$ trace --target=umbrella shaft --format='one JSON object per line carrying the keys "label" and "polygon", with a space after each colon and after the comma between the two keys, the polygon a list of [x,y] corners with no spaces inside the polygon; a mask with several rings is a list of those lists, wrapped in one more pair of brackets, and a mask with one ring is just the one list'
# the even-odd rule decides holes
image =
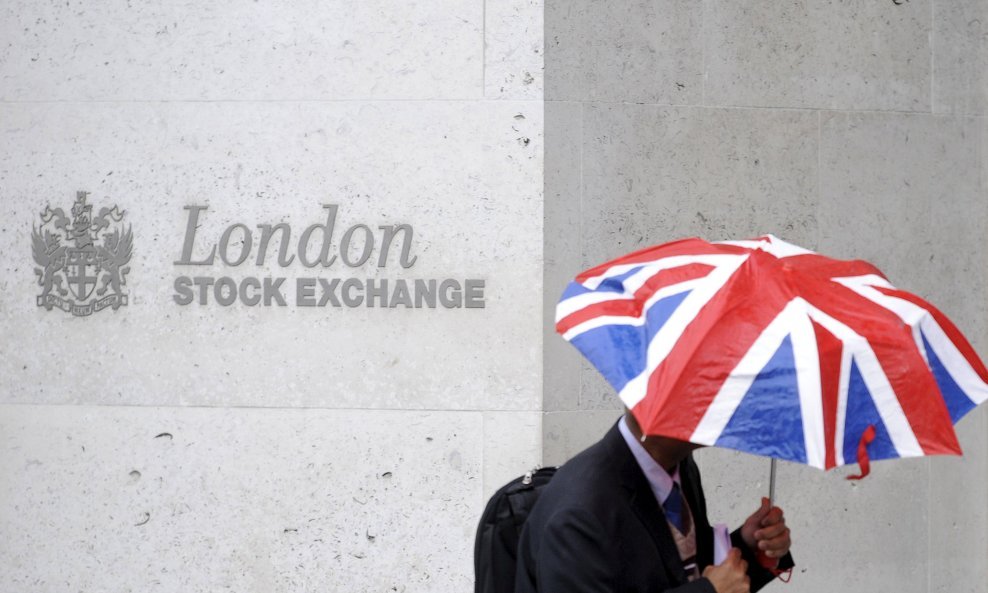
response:
{"label": "umbrella shaft", "polygon": [[769,496],[769,500],[770,506],[774,504],[775,498],[776,469],[777,464],[777,460],[774,458],[771,459],[770,473]]}

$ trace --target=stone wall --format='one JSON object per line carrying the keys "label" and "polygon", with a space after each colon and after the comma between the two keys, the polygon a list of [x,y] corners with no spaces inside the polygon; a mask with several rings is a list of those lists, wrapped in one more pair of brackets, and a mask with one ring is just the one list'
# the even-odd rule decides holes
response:
{"label": "stone wall", "polygon": [[[619,414],[612,391],[552,330],[552,310],[565,282],[585,267],[642,246],[692,234],[714,239],[771,233],[829,254],[873,260],[896,284],[928,296],[958,322],[982,353],[988,351],[984,229],[988,218],[985,130],[988,101],[988,6],[975,0],[789,3],[752,2],[448,0],[406,4],[375,2],[45,3],[11,0],[0,4],[0,256],[0,591],[466,591],[472,586],[472,542],[479,512],[492,490],[536,462],[559,463],[600,436]],[[966,457],[882,463],[860,484],[791,464],[780,467],[778,495],[793,526],[799,591],[985,592],[988,581],[988,412],[979,409],[957,426]],[[46,271],[62,277],[65,291],[95,292],[107,272],[91,261],[69,276],[35,257],[34,231],[59,233],[49,208],[70,212],[79,190],[111,227],[134,238],[121,286],[128,304],[79,316],[38,305],[57,302],[39,283]],[[766,490],[767,461],[725,451],[700,452],[713,518],[733,523],[746,516]],[[417,300],[418,281],[460,289]],[[61,245],[91,253],[66,235]]]}
{"label": "stone wall", "polygon": [[[546,463],[559,463],[600,436],[620,413],[612,388],[551,330],[554,305],[567,281],[582,269],[638,248],[690,235],[711,239],[744,238],[769,233],[840,258],[863,258],[878,264],[895,284],[928,297],[956,321],[981,353],[988,353],[985,288],[988,253],[982,234],[988,223],[986,137],[988,4],[976,1],[790,2],[552,1],[546,3],[545,374],[544,448]],[[790,465],[780,466],[778,495],[793,530],[798,567],[791,586],[801,591],[988,591],[988,505],[983,494],[988,483],[988,411],[981,408],[958,424],[964,459],[926,459],[876,464],[870,477],[856,484],[841,479],[849,471],[822,472]],[[768,461],[725,451],[705,450],[699,454],[713,519],[738,523],[757,507],[759,497],[767,493]]]}
{"label": "stone wall", "polygon": [[[525,1],[448,0],[419,3],[260,0],[256,2],[77,3],[9,1],[0,5],[0,211],[7,222],[0,239],[0,533],[0,591],[465,591],[471,587],[473,530],[488,493],[540,457],[542,224],[542,4]],[[41,217],[47,207],[68,212],[83,190],[95,216],[114,205],[125,214],[110,226],[134,237],[122,288],[128,304],[83,316],[38,306],[42,265],[33,260],[33,228],[60,231]],[[64,301],[100,287],[63,277]],[[399,282],[412,291],[416,280],[437,282],[432,298],[400,293]],[[197,214],[188,256],[183,254],[191,214]],[[303,255],[297,243],[313,225]],[[265,224],[270,232],[266,254],[261,254]]]}

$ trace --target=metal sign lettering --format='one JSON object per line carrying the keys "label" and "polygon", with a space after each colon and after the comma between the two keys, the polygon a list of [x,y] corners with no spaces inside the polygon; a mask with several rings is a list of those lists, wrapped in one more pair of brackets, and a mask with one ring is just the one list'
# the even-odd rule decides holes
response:
{"label": "metal sign lettering", "polygon": [[276,262],[280,268],[288,268],[294,264],[313,271],[335,267],[356,269],[368,265],[384,268],[394,262],[404,270],[412,268],[418,259],[412,252],[414,230],[410,224],[352,224],[337,238],[338,204],[323,204],[325,220],[308,225],[297,238],[289,223],[258,223],[254,232],[246,223],[232,223],[215,239],[200,235],[200,219],[208,210],[208,206],[192,205],[183,207],[188,213],[180,256],[173,262],[175,266],[192,267],[198,273],[175,277],[173,300],[178,305],[234,305],[271,307],[380,308],[478,309],[486,307],[484,292],[487,283],[483,279],[427,278],[371,278],[307,276],[298,277],[245,275],[237,277],[205,275],[207,267],[222,264],[225,270],[241,267],[261,267]]}

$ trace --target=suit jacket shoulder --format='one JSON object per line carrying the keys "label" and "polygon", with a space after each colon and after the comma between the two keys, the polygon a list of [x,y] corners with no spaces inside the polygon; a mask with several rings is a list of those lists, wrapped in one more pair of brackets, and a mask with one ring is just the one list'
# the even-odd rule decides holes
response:
{"label": "suit jacket shoulder", "polygon": [[[687,585],[679,554],[662,512],[645,477],[616,426],[601,440],[563,465],[544,491],[526,523],[520,543],[516,587],[517,593],[535,593],[601,591],[667,591],[683,585],[682,591],[713,591],[708,581],[702,580]],[[684,492],[693,511],[698,533],[710,533],[702,500],[690,500],[690,491],[698,493],[701,488],[687,488],[684,480]],[[699,556],[712,556],[712,543],[698,538]],[[683,480],[699,478],[694,464],[684,471]]]}

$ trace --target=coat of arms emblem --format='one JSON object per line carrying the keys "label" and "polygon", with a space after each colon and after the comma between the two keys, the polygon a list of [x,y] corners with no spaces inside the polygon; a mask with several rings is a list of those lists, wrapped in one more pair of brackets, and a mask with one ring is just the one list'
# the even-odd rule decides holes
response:
{"label": "coat of arms emblem", "polygon": [[56,308],[77,316],[87,316],[109,307],[115,310],[127,303],[127,294],[123,293],[132,247],[132,235],[130,227],[119,224],[125,214],[116,207],[100,209],[97,216],[93,216],[93,206],[87,203],[88,192],[79,191],[70,211],[71,219],[59,208],[52,209],[49,205],[41,215],[42,225],[33,230],[33,258],[39,267],[35,269],[42,292],[37,298],[37,305],[49,310]]}

